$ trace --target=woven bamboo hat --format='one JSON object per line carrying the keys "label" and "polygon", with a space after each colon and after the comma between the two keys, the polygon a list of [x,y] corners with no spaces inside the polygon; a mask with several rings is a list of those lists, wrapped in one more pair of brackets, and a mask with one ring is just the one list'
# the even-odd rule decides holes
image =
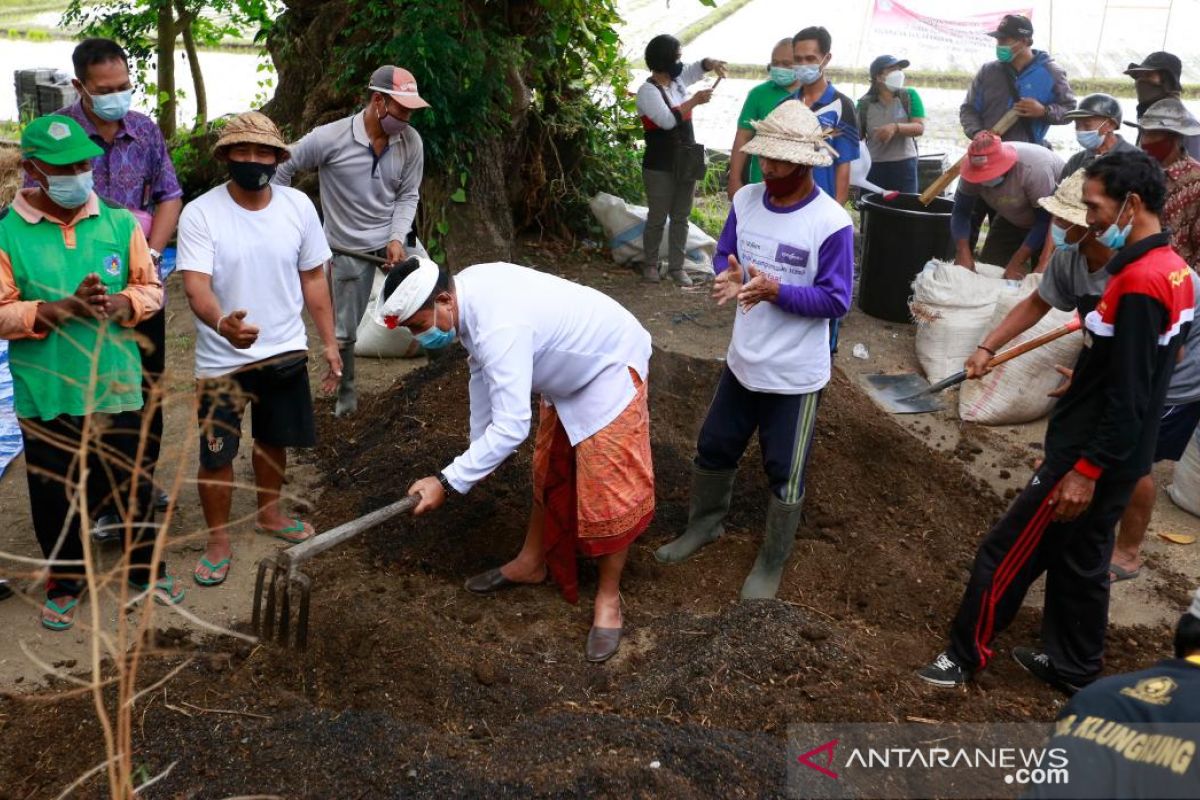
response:
{"label": "woven bamboo hat", "polygon": [[787,100],[778,105],[764,120],[752,122],[756,136],[742,147],[743,153],[796,164],[814,166],[827,166],[832,165],[835,151],[827,142],[829,134],[824,130],[815,114],[803,103],[797,100]]}
{"label": "woven bamboo hat", "polygon": [[1038,204],[1052,215],[1067,221],[1075,225],[1087,227],[1087,209],[1083,202],[1082,197],[1085,175],[1084,169],[1079,169],[1062,181],[1052,195],[1039,199]]}
{"label": "woven bamboo hat", "polygon": [[220,155],[223,149],[238,144],[260,144],[273,147],[280,151],[280,163],[291,157],[280,131],[272,120],[261,112],[249,111],[232,117],[225,125],[220,136],[212,150],[214,155]]}

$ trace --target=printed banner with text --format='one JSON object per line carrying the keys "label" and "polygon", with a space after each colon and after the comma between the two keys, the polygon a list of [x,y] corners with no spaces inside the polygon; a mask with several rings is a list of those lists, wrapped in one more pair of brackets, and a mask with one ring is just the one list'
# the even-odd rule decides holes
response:
{"label": "printed banner with text", "polygon": [[977,13],[963,13],[963,3],[950,4],[922,2],[918,0],[902,3],[895,0],[874,0],[871,14],[869,39],[873,54],[890,53],[911,60],[915,69],[941,68],[949,65],[964,68],[973,67],[993,58],[995,40],[987,34],[995,29],[1006,14],[1020,14],[1032,19],[1032,8],[1003,9]]}

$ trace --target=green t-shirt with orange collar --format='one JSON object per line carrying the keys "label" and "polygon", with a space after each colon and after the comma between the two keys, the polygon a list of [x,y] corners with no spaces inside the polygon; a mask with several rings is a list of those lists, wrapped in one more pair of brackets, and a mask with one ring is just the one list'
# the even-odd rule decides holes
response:
{"label": "green t-shirt with orange collar", "polygon": [[[752,88],[748,94],[738,118],[738,129],[753,131],[752,122],[764,119],[781,102],[793,93],[786,87],[780,87],[771,81],[767,81]],[[752,155],[749,160],[748,175],[748,183],[762,182],[763,178],[757,157]]]}
{"label": "green t-shirt with orange collar", "polygon": [[[13,338],[8,317],[2,333],[7,334],[16,413],[19,418],[51,420],[61,415],[82,416],[94,413],[118,413],[142,408],[141,356],[132,331],[113,321],[74,317],[40,337],[31,334],[32,322],[25,320],[26,331]],[[130,276],[131,243],[139,223],[129,211],[97,201],[70,225],[61,225],[43,216],[31,223],[16,206],[8,208],[0,221],[0,295],[13,302],[30,301],[54,302],[72,294],[89,273],[98,273],[111,295],[127,289]]]}

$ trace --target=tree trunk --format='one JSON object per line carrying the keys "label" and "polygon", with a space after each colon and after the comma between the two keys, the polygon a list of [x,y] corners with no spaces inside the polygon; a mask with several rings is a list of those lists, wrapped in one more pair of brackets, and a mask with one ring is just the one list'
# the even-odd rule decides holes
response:
{"label": "tree trunk", "polygon": [[174,62],[176,27],[172,7],[169,0],[163,0],[158,6],[157,43],[157,87],[161,100],[158,111],[158,123],[164,137],[170,139],[176,132],[175,66]]}
{"label": "tree trunk", "polygon": [[193,35],[193,24],[196,14],[187,12],[181,0],[176,0],[175,6],[179,22],[179,26],[188,60],[196,102],[196,113],[194,125],[197,129],[203,127],[207,121],[207,97],[205,84]]}

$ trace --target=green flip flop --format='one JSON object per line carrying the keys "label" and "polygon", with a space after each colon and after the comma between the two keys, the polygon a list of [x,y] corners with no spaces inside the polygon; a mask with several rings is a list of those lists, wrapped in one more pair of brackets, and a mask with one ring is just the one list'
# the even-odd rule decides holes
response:
{"label": "green flip flop", "polygon": [[[207,558],[202,556],[199,560],[198,564],[198,568],[202,566],[208,569],[209,573],[209,577],[205,578],[200,576],[197,571],[192,572],[194,580],[198,585],[208,587],[220,585],[226,580],[231,562],[231,557],[227,557],[215,563],[210,562]],[[216,573],[221,572],[219,576]]]}
{"label": "green flip flop", "polygon": [[[184,599],[185,591],[181,586],[177,586],[174,576],[166,575],[155,582],[153,595],[156,602],[162,605],[177,605]],[[151,588],[149,584],[139,583],[130,579],[129,585],[141,592],[146,592]]]}
{"label": "green flip flop", "polygon": [[[72,612],[78,604],[79,598],[76,597],[61,606],[53,598],[47,598],[44,605],[45,608],[61,616]],[[65,631],[71,628],[74,623],[73,617],[69,619],[65,620],[52,621],[47,619],[43,616],[41,620],[43,627],[53,631]]]}
{"label": "green flip flop", "polygon": [[[306,541],[311,538],[315,533],[309,534],[305,532],[305,524],[298,518],[292,518],[292,525],[281,529],[272,529],[256,526],[255,531],[260,534],[269,535],[283,540],[292,544],[297,544]],[[293,534],[301,534],[298,536]]]}

